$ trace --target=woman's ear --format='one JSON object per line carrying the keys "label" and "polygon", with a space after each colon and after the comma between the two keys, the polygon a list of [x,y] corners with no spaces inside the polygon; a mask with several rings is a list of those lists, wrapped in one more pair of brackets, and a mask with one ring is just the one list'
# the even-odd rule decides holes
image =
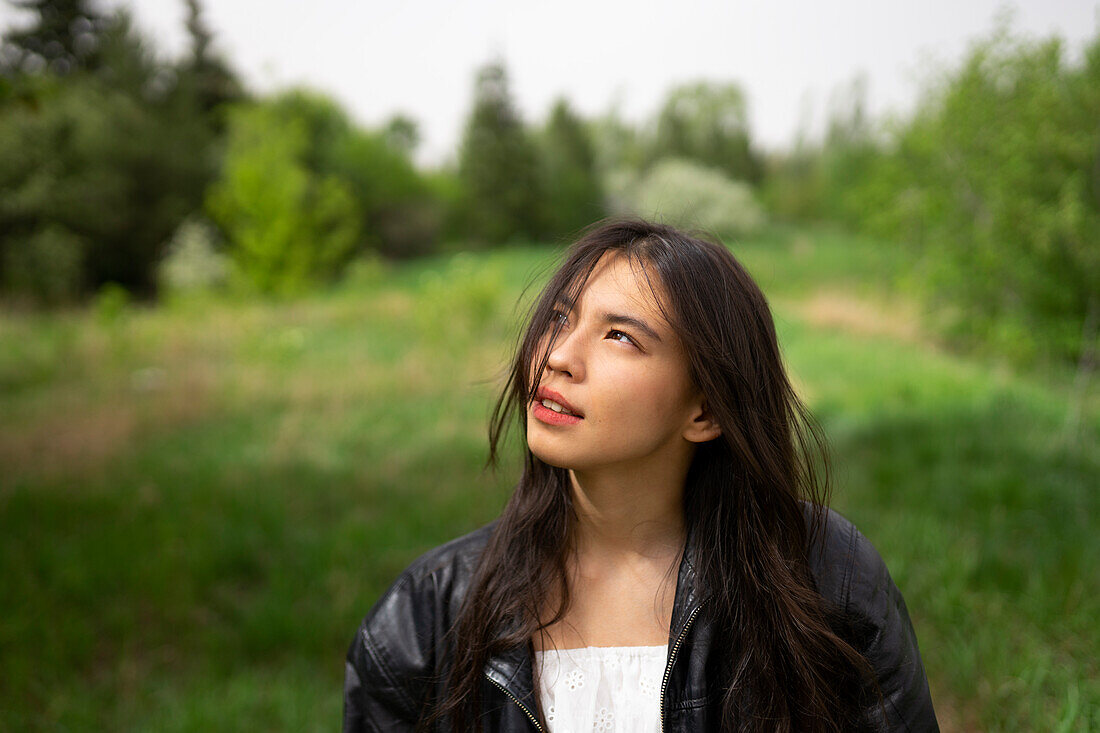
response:
{"label": "woman's ear", "polygon": [[692,419],[682,435],[689,441],[699,443],[710,441],[720,436],[722,431],[711,412],[705,399],[701,399],[693,414]]}

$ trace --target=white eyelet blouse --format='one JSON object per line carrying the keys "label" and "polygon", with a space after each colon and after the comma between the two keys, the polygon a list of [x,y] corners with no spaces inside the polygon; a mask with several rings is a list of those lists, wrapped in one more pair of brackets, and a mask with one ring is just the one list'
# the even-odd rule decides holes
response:
{"label": "white eyelet blouse", "polygon": [[539,693],[545,719],[551,733],[586,733],[590,731],[618,731],[634,733],[658,733],[660,729],[660,696],[667,654],[667,645],[654,646],[592,647],[558,650],[535,651],[535,660],[539,673]]}

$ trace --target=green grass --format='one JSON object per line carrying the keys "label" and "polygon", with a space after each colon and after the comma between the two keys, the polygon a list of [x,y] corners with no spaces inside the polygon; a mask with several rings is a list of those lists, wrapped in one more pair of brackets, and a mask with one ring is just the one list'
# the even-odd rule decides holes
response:
{"label": "green grass", "polygon": [[[498,475],[483,472],[486,417],[523,308],[521,287],[555,257],[551,248],[532,247],[488,254],[446,256],[390,268],[365,268],[342,288],[287,303],[194,302],[156,310],[132,309],[113,320],[87,312],[0,317],[0,613],[0,729],[238,730],[242,727],[292,730],[331,729],[340,718],[343,654],[358,621],[394,576],[418,553],[494,518],[517,475],[514,456]],[[828,233],[779,230],[733,246],[772,301],[785,355],[802,394],[823,422],[834,447],[835,505],[857,523],[883,554],[909,605],[945,729],[1089,731],[1100,726],[1100,591],[1097,487],[1100,480],[1100,410],[1090,394],[1079,436],[1063,435],[1073,375],[1055,370],[1031,374],[950,353],[911,328],[912,313],[888,287],[901,260],[889,246]],[[847,299],[841,318],[823,312],[822,292]]]}

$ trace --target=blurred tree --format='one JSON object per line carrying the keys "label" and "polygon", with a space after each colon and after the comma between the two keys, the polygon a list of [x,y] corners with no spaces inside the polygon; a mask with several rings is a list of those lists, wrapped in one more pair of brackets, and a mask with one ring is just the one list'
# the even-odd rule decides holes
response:
{"label": "blurred tree", "polygon": [[301,291],[318,282],[334,277],[351,256],[359,237],[359,212],[348,184],[328,171],[335,137],[348,135],[347,122],[330,100],[296,91],[266,103],[240,105],[230,111],[227,147],[221,178],[208,191],[207,208],[213,220],[222,228],[228,240],[239,283],[265,293],[287,294]]}
{"label": "blurred tree", "polygon": [[202,112],[210,116],[212,125],[220,132],[224,132],[224,119],[219,111],[228,103],[242,100],[244,96],[243,86],[224,58],[212,49],[213,36],[204,19],[200,0],[185,0],[187,11],[185,25],[190,41],[189,53],[183,58],[177,68],[180,75],[180,88],[194,97],[195,103]]}
{"label": "blurred tree", "polygon": [[593,143],[596,167],[602,179],[616,171],[627,170],[637,173],[644,167],[647,151],[647,142],[636,128],[623,118],[617,105],[613,105],[606,113],[589,121],[587,125],[590,138]]}
{"label": "blurred tree", "polygon": [[545,201],[548,232],[551,236],[561,236],[573,233],[605,215],[604,193],[596,168],[595,155],[586,129],[581,119],[576,116],[565,99],[559,99],[554,105],[540,140],[543,160]]}
{"label": "blurred tree", "polygon": [[387,142],[405,154],[412,156],[420,142],[420,134],[416,121],[406,115],[398,114],[390,118],[384,128],[384,134]]}
{"label": "blurred tree", "polygon": [[[201,203],[203,189],[215,167],[209,151],[209,132],[201,116],[175,93],[176,75],[147,49],[125,12],[118,12],[100,38],[98,49],[99,66],[94,71],[74,70],[62,78],[52,74],[36,75],[31,93],[8,104],[0,118],[0,277],[7,288],[55,301],[63,291],[69,298],[113,281],[145,296],[155,292],[154,266],[164,244],[181,220]],[[80,277],[64,276],[65,286],[37,287],[52,278],[50,273],[29,274],[33,268],[50,267],[51,258],[37,252],[65,252],[63,271],[70,272],[72,262],[80,262]]]}
{"label": "blurred tree", "polygon": [[499,243],[516,236],[539,237],[543,234],[544,208],[543,195],[540,189],[537,150],[528,135],[511,98],[506,70],[502,62],[494,61],[479,70],[476,78],[473,109],[467,122],[459,156],[459,176],[464,188],[459,215],[470,238],[488,243]]}
{"label": "blurred tree", "polygon": [[799,141],[792,150],[775,152],[765,156],[763,163],[764,173],[760,190],[761,198],[774,219],[781,221],[806,223],[819,220],[822,216],[823,186],[821,172],[821,149]]}
{"label": "blurred tree", "polygon": [[270,101],[287,118],[301,120],[305,127],[307,139],[303,162],[315,175],[336,177],[345,184],[355,200],[361,236],[357,250],[372,249],[392,257],[407,257],[426,253],[436,246],[442,215],[441,204],[427,183],[412,164],[409,146],[416,137],[416,123],[408,117],[396,116],[380,131],[363,130],[354,126],[339,105],[324,96],[302,90],[291,90]]}
{"label": "blurred tree", "polygon": [[57,75],[65,75],[77,70],[96,69],[100,64],[100,39],[112,24],[111,19],[102,13],[93,0],[9,0],[12,5],[34,15],[32,23],[29,27],[11,30],[4,34],[0,52],[0,73],[7,75],[44,71]]}
{"label": "blurred tree", "polygon": [[154,47],[134,27],[132,18],[128,12],[120,11],[112,19],[111,23],[100,38],[100,67],[92,74],[70,80],[75,84],[94,84],[103,89],[125,94],[135,102],[152,110],[170,103],[176,88],[178,77],[171,65],[159,58]]}
{"label": "blurred tree", "polygon": [[[861,72],[833,95],[820,162],[821,168],[820,174],[825,183],[819,190],[821,198],[820,206],[834,219],[856,227],[872,214],[867,209],[869,199],[875,195],[873,180],[879,172],[876,168],[884,159],[884,150],[876,138],[876,133],[866,113],[868,84],[866,74]],[[875,203],[888,206],[890,201]]]}
{"label": "blurred tree", "polygon": [[[968,344],[989,347],[1023,361],[1052,358],[1091,364],[1096,355],[1096,323],[1100,322],[1100,88],[1100,33],[1087,44],[1078,65],[1067,64],[1061,39],[1027,40],[1011,32],[1011,15],[1001,15],[991,36],[975,42],[960,65],[930,74],[912,115],[887,121],[877,130],[865,120],[862,87],[858,79],[832,116],[827,137],[816,158],[802,159],[805,189],[818,204],[805,207],[874,234],[906,243],[913,259],[906,278],[926,300],[941,330]],[[799,189],[771,181],[769,201]]]}
{"label": "blurred tree", "polygon": [[650,155],[650,163],[665,157],[676,157],[694,160],[707,167],[719,169],[733,179],[747,181],[754,184],[760,181],[762,173],[761,163],[751,148],[744,93],[737,84],[699,82],[675,87],[669,92],[657,118],[656,135]]}
{"label": "blurred tree", "polygon": [[449,161],[437,169],[427,171],[424,175],[425,181],[437,206],[438,238],[440,247],[450,246],[461,247],[468,246],[462,241],[469,238],[469,233],[463,218],[463,204],[464,200],[463,185],[458,173],[455,161]]}
{"label": "blurred tree", "polygon": [[893,230],[913,244],[920,259],[914,274],[936,297],[937,313],[951,332],[971,342],[987,342],[1026,361],[1041,356],[1081,360],[1095,345],[1095,331],[1088,328],[1100,314],[1100,201],[1097,196],[1100,181],[1100,34],[1089,43],[1078,68],[1065,64],[1062,40],[1028,41],[1012,35],[1006,15],[990,37],[974,44],[961,66],[929,85],[914,117],[898,131],[894,151],[862,185],[887,212],[876,220],[884,230]]}
{"label": "blurred tree", "polygon": [[[236,261],[260,290],[292,291],[336,274],[354,255],[370,250],[396,258],[428,253],[436,247],[443,217],[443,204],[430,182],[415,169],[404,146],[415,136],[415,122],[407,118],[378,131],[358,129],[334,100],[309,90],[293,89],[259,102],[238,105],[232,113],[223,175],[208,197],[208,210],[236,253]],[[393,130],[400,129],[407,137],[398,143]]]}
{"label": "blurred tree", "polygon": [[[427,181],[412,164],[407,146],[412,138],[395,138],[392,124],[382,131],[351,130],[340,143],[331,169],[348,183],[360,208],[362,226],[366,236],[363,246],[393,257],[409,257],[428,253],[436,247],[444,214],[443,203]],[[403,135],[410,129],[403,125]]]}

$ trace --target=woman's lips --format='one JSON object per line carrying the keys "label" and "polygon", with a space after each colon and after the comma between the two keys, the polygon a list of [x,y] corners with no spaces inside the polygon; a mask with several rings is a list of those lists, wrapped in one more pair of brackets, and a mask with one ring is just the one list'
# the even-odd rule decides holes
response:
{"label": "woman's lips", "polygon": [[542,405],[540,401],[532,401],[533,406],[532,410],[534,417],[547,424],[554,425],[571,425],[580,422],[583,418],[579,416],[561,413]]}

